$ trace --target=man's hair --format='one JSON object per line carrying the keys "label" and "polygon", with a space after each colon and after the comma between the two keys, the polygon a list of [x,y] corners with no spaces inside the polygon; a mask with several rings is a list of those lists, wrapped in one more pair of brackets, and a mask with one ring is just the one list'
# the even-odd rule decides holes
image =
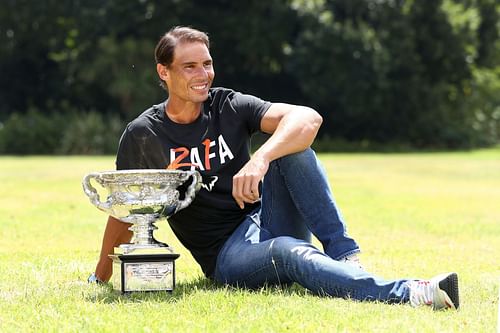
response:
{"label": "man's hair", "polygon": [[[185,42],[203,42],[209,49],[209,38],[207,34],[203,32],[190,27],[177,26],[174,27],[164,34],[158,42],[155,49],[155,59],[157,64],[161,64],[168,67],[173,63],[175,47],[180,43]],[[161,86],[166,89],[167,89],[165,82],[160,79]]]}

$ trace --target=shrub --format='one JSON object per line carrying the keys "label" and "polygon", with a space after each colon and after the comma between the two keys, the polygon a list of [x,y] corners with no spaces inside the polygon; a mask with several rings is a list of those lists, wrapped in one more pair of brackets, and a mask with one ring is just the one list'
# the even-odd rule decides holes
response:
{"label": "shrub", "polygon": [[55,112],[48,114],[44,114],[35,109],[31,109],[27,114],[13,113],[0,127],[0,153],[16,155],[41,154],[111,154],[115,153],[117,145],[123,126],[118,116],[105,116],[96,112],[81,112],[59,113]]}
{"label": "shrub", "polygon": [[75,114],[67,125],[66,129],[62,138],[61,144],[55,152],[59,154],[114,154],[123,128],[122,122],[118,116],[104,116],[101,114],[93,111],[83,114]]}
{"label": "shrub", "polygon": [[50,154],[54,152],[54,148],[58,145],[61,140],[64,130],[64,120],[62,115],[55,113],[46,116],[35,109],[32,109],[25,114],[13,113],[4,123],[0,131],[0,152],[7,154],[19,154],[23,155],[30,154]]}

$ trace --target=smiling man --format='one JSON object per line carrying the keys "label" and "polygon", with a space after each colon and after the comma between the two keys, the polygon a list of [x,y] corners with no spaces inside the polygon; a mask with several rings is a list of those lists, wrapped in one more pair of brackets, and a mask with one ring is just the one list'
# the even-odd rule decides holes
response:
{"label": "smiling man", "polygon": [[[186,27],[175,27],[164,35],[158,43],[155,52],[158,74],[162,85],[168,92],[168,100],[146,110],[128,125],[121,138],[116,161],[117,169],[191,169],[200,171],[203,179],[202,188],[190,206],[169,218],[168,222],[176,236],[191,253],[207,277],[220,283],[257,288],[266,284],[285,284],[296,282],[317,294],[361,300],[377,300],[387,302],[408,302],[414,305],[431,305],[434,309],[459,308],[458,279],[455,273],[444,274],[429,280],[385,280],[365,271],[360,264],[357,255],[359,248],[355,241],[348,235],[345,223],[336,205],[324,172],[310,145],[315,138],[322,121],[321,116],[311,108],[295,105],[269,102],[225,88],[211,88],[216,73],[209,50],[209,39],[205,33]],[[99,262],[89,281],[107,281],[112,273],[111,261],[108,257],[115,246],[129,241],[131,236],[127,224],[109,216]],[[250,137],[258,131],[269,134],[269,138],[254,154],[250,156]],[[322,243],[322,251],[311,244],[312,233]]]}

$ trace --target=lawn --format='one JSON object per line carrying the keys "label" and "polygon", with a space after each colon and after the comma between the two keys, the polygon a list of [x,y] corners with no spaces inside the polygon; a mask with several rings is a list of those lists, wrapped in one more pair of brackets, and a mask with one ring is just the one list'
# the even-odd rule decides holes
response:
{"label": "lawn", "polygon": [[459,311],[434,312],[429,308],[413,308],[407,305],[390,305],[314,296],[298,286],[287,288],[265,288],[254,291],[217,286],[202,277],[201,271],[190,255],[177,241],[165,223],[159,223],[158,238],[172,245],[181,256],[177,261],[177,288],[172,295],[163,293],[138,293],[123,297],[108,286],[89,285],[85,281],[96,263],[106,216],[90,204],[81,187],[81,179],[88,172],[114,169],[113,157],[0,157],[0,332],[7,332],[351,332],[494,332],[497,328],[500,275],[500,149],[489,149],[466,152],[389,154],[319,154],[327,170],[336,199],[348,224],[349,231],[362,247],[362,261],[366,269],[386,278],[405,277],[428,278],[441,272],[456,271],[460,277],[462,306]]}

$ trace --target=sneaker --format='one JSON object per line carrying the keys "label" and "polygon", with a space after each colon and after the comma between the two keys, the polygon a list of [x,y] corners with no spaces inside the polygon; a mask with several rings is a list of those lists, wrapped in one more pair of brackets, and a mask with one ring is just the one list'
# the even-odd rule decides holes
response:
{"label": "sneaker", "polygon": [[339,260],[341,262],[343,262],[352,266],[353,267],[363,270],[364,270],[364,268],[360,261],[360,260],[357,254],[353,254]]}
{"label": "sneaker", "polygon": [[416,306],[427,305],[432,306],[434,310],[449,309],[453,309],[455,310],[459,308],[459,301],[458,278],[457,273],[447,273],[435,277],[430,280],[412,281],[407,284],[410,290],[410,302],[412,306]]}
{"label": "sneaker", "polygon": [[97,277],[95,274],[96,273],[93,273],[88,277],[87,282],[90,283],[102,284],[103,282],[98,278]]}

